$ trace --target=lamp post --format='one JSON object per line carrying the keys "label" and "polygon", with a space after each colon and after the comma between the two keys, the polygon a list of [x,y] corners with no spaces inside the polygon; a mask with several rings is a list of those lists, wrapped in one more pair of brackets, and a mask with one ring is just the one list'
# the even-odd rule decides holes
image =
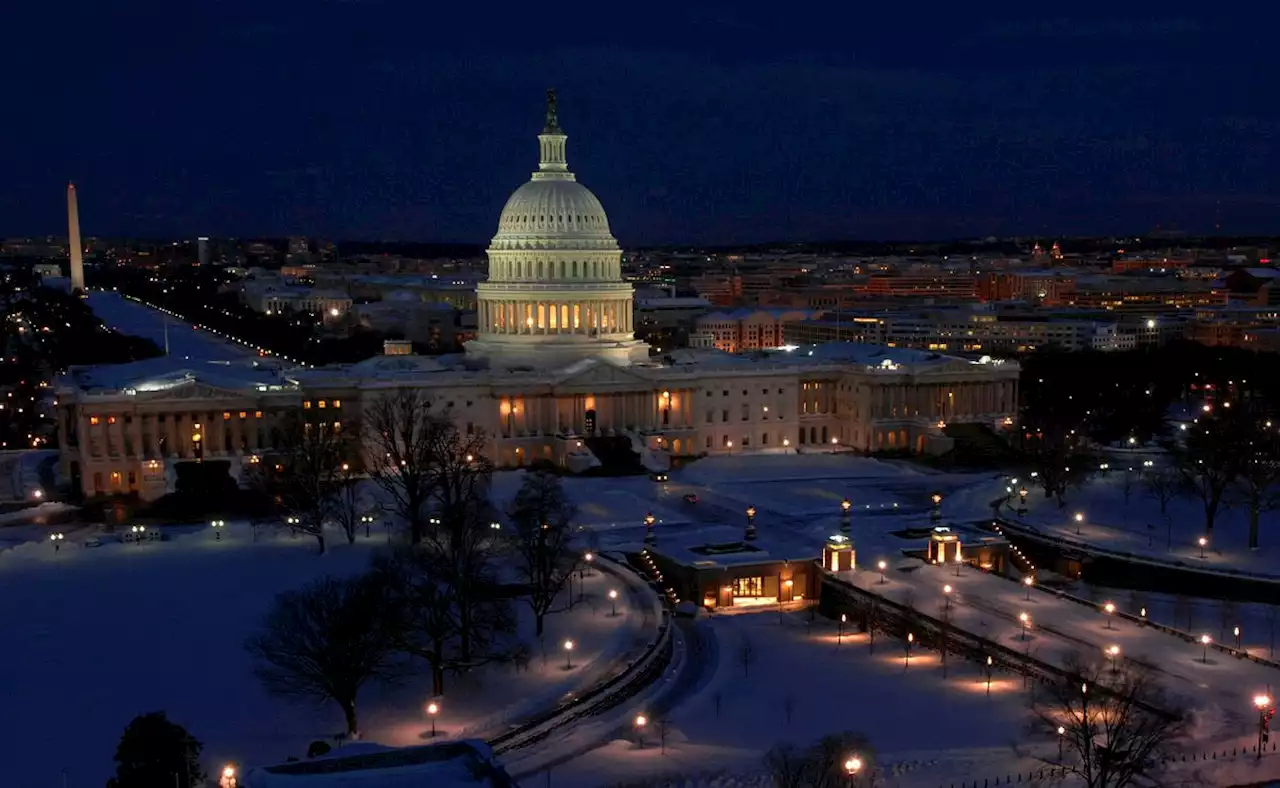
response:
{"label": "lamp post", "polygon": [[648,722],[647,717],[643,714],[637,714],[634,720],[634,727],[636,732],[637,746],[639,748],[643,748],[644,744],[643,735],[644,729]]}
{"label": "lamp post", "polygon": [[1234,626],[1233,632],[1235,639],[1235,647],[1237,651],[1241,651],[1242,639],[1242,635],[1240,626]]}
{"label": "lamp post", "polygon": [[219,783],[219,788],[237,788],[237,771],[234,765],[228,764],[222,768]]}
{"label": "lamp post", "polygon": [[589,551],[584,554],[583,576],[591,576],[591,567],[595,559],[594,552]]}
{"label": "lamp post", "polygon": [[1200,548],[1200,557],[1203,561],[1206,557],[1205,549],[1208,541],[1207,538],[1202,536],[1197,540]]}
{"label": "lamp post", "polygon": [[990,696],[991,688],[993,664],[993,659],[989,654],[986,659],[985,674],[986,672],[986,693],[988,697]]}
{"label": "lamp post", "polygon": [[1079,535],[1081,534],[1081,526],[1084,520],[1084,513],[1077,512],[1074,516],[1074,520],[1076,524],[1076,534]]}
{"label": "lamp post", "polygon": [[617,589],[609,589],[608,595],[611,605],[610,617],[617,617],[616,602],[618,595]]}
{"label": "lamp post", "polygon": [[944,610],[950,610],[951,604],[951,594],[954,588],[949,584],[943,585],[944,601]]}
{"label": "lamp post", "polygon": [[956,576],[961,577],[961,570],[963,562],[962,555],[960,551],[961,549],[957,541],[956,546],[955,558]]}
{"label": "lamp post", "polygon": [[1018,513],[1020,515],[1025,515],[1027,511],[1027,501],[1028,491],[1025,486],[1018,490],[1020,499]]}
{"label": "lamp post", "polygon": [[1275,712],[1270,696],[1261,693],[1252,698],[1259,715],[1258,732],[1257,759],[1261,758],[1264,746],[1269,738],[1269,723]]}
{"label": "lamp post", "polygon": [[1208,663],[1207,656],[1207,650],[1212,638],[1207,634],[1203,634],[1200,639],[1203,649],[1202,662],[1206,664]]}
{"label": "lamp post", "polygon": [[225,520],[219,519],[215,519],[210,522],[210,526],[214,530],[215,536],[215,540],[221,540],[222,531],[225,527],[226,523]]}
{"label": "lamp post", "polygon": [[933,505],[931,511],[931,520],[934,526],[937,526],[940,522],[942,518],[940,507],[943,497],[940,493],[934,492],[931,496],[931,501]]}
{"label": "lamp post", "polygon": [[652,512],[648,512],[643,519],[646,529],[644,540],[646,545],[651,545],[656,543],[656,537],[654,529],[654,524],[656,523],[656,519]]}
{"label": "lamp post", "polygon": [[1117,659],[1120,652],[1119,646],[1113,644],[1106,649],[1106,653],[1111,664],[1111,670],[1114,674],[1118,669]]}
{"label": "lamp post", "polygon": [[914,634],[909,632],[904,643],[905,651],[905,663],[904,667],[909,667],[909,661],[912,647],[914,640]]}
{"label": "lamp post", "polygon": [[847,622],[847,614],[841,612],[838,628],[838,641],[837,643],[838,647],[842,644],[843,632],[845,625]]}
{"label": "lamp post", "polygon": [[847,535],[851,532],[851,513],[852,503],[847,497],[841,501],[840,507],[841,509],[841,532]]}
{"label": "lamp post", "polygon": [[363,526],[366,533],[366,537],[370,537],[371,533],[371,526],[375,519],[373,515],[367,513],[360,516],[360,521]]}
{"label": "lamp post", "polygon": [[573,640],[567,640],[563,643],[566,655],[566,670],[571,670],[573,666],[572,665],[571,656],[575,645]]}
{"label": "lamp post", "polygon": [[756,535],[755,518],[757,511],[754,506],[749,506],[746,510],[747,523],[745,537],[745,541],[752,541],[756,539]]}
{"label": "lamp post", "polygon": [[1058,726],[1057,730],[1058,738],[1058,753],[1059,761],[1063,761],[1065,735],[1066,731],[1064,726]]}
{"label": "lamp post", "polygon": [[1034,577],[1030,575],[1024,577],[1023,582],[1025,589],[1025,600],[1030,601],[1030,591],[1035,582]]}
{"label": "lamp post", "polygon": [[885,577],[885,572],[887,565],[883,559],[877,562],[877,567],[880,573],[880,579],[877,583],[882,584],[888,583]]}
{"label": "lamp post", "polygon": [[862,761],[858,756],[853,756],[844,761],[843,765],[845,772],[848,777],[850,786],[852,786],[863,765]]}
{"label": "lamp post", "polygon": [[1103,609],[1107,616],[1105,627],[1107,629],[1114,629],[1111,617],[1114,613],[1116,608],[1113,602],[1108,601],[1104,604]]}
{"label": "lamp post", "polygon": [[1021,630],[1020,635],[1020,639],[1024,641],[1028,640],[1027,631],[1029,623],[1029,615],[1024,612],[1019,614],[1019,619]]}
{"label": "lamp post", "polygon": [[59,552],[61,543],[65,538],[63,532],[50,533],[50,540],[54,547],[55,553]]}
{"label": "lamp post", "polygon": [[426,711],[431,721],[431,729],[430,736],[435,737],[437,733],[436,726],[436,716],[438,715],[440,708],[438,702],[432,701],[426,705]]}

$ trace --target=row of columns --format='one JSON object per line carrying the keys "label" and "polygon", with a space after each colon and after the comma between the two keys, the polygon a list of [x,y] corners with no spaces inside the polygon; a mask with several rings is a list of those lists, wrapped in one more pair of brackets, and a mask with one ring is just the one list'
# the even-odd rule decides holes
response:
{"label": "row of columns", "polygon": [[514,299],[500,300],[481,299],[478,304],[479,312],[478,321],[481,333],[512,335],[552,335],[567,334],[588,336],[598,334],[629,333],[633,331],[632,299],[616,299],[593,301],[527,301]]}
{"label": "row of columns", "polygon": [[[226,455],[243,451],[250,453],[262,450],[267,444],[267,424],[262,418],[254,418],[251,413],[243,420],[234,412],[231,419],[224,419],[221,412],[164,413],[165,421],[160,422],[160,414],[133,414],[127,423],[125,414],[104,414],[97,416],[100,424],[92,425],[88,416],[80,416],[81,453],[87,459],[114,457],[141,459],[162,459],[169,456],[185,459],[196,458],[197,443],[201,445],[205,457]],[[116,424],[109,423],[114,416]]]}
{"label": "row of columns", "polygon": [[[586,412],[593,409],[596,413],[596,429],[652,428],[687,429],[693,426],[694,391],[687,389],[667,389],[662,391],[618,394],[572,395],[565,397],[522,397],[504,398],[500,407],[500,433],[505,437],[515,437],[521,433],[536,432],[551,434],[570,429],[580,433],[586,431]],[[667,413],[666,424],[663,420],[664,409]]]}
{"label": "row of columns", "polygon": [[948,384],[925,384],[915,383],[881,386],[878,395],[879,412],[871,414],[871,418],[883,418],[923,416],[930,419],[949,420],[957,417],[1011,413],[1016,409],[1016,382],[1011,379],[987,382],[964,382]]}

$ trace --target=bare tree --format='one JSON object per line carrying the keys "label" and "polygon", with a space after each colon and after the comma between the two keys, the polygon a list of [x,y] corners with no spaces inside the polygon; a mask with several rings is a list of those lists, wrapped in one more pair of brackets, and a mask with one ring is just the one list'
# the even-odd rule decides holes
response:
{"label": "bare tree", "polygon": [[368,473],[392,501],[392,509],[408,526],[411,543],[419,543],[426,532],[433,481],[432,431],[440,416],[431,413],[429,398],[419,389],[404,388],[390,390],[371,399],[363,408],[363,420],[368,450]]}
{"label": "bare tree", "polygon": [[361,490],[361,479],[356,470],[355,457],[340,464],[337,483],[333,491],[329,515],[337,523],[350,544],[354,544],[361,525],[361,517],[372,511],[372,504]]}
{"label": "bare tree", "polygon": [[1064,664],[1068,677],[1038,686],[1031,696],[1031,709],[1035,719],[1031,726],[1032,736],[1060,747],[1061,757],[1048,757],[1041,760],[1074,776],[1087,788],[1125,788],[1168,755],[1171,745],[1185,730],[1184,718],[1146,668],[1127,661],[1114,671],[1099,662],[1086,660],[1078,655],[1070,655]]}
{"label": "bare tree", "polygon": [[441,577],[438,564],[432,554],[418,546],[402,545],[374,557],[373,574],[383,583],[387,593],[387,619],[390,633],[398,649],[412,656],[424,659],[431,667],[433,695],[440,696],[444,694],[445,673],[457,651],[459,630],[456,593]]}
{"label": "bare tree", "polygon": [[573,534],[572,525],[575,509],[568,499],[558,478],[548,473],[539,471],[528,474],[514,499],[509,515],[512,527],[511,543],[519,572],[527,590],[527,599],[535,617],[536,635],[543,636],[545,615],[556,611],[553,606],[557,597],[576,568],[578,556],[570,547]]}
{"label": "bare tree", "polygon": [[764,770],[771,777],[774,788],[807,788],[807,780],[809,776],[809,753],[792,743],[779,743],[766,752],[763,761]]}
{"label": "bare tree", "polygon": [[324,524],[333,512],[343,480],[343,467],[352,448],[352,442],[336,422],[322,421],[316,411],[304,410],[301,415],[289,415],[272,432],[274,448],[251,469],[249,476],[252,484],[269,497],[281,519],[293,530],[314,537],[322,554],[325,550]]}
{"label": "bare tree", "polygon": [[744,635],[740,641],[737,656],[739,664],[742,666],[744,678],[749,676],[750,668],[757,662],[758,655],[753,642],[749,636]]}
{"label": "bare tree", "polygon": [[1240,437],[1235,419],[1214,414],[1203,416],[1190,426],[1183,445],[1172,443],[1167,447],[1184,490],[1201,502],[1206,534],[1212,534],[1216,519],[1224,504],[1227,491],[1236,479],[1239,466],[1238,444]]}
{"label": "bare tree", "polygon": [[1172,520],[1168,513],[1168,505],[1183,492],[1183,486],[1180,475],[1176,469],[1166,466],[1147,468],[1142,475],[1142,480],[1146,496],[1158,502],[1161,516],[1165,522],[1167,534],[1167,549],[1172,549]]}
{"label": "bare tree", "polygon": [[259,632],[247,639],[246,648],[257,663],[254,672],[270,694],[302,697],[338,703],[344,715],[349,737],[358,736],[357,697],[362,686],[374,680],[391,680],[399,674],[393,641],[386,627],[383,614],[386,598],[383,585],[367,575],[348,579],[321,578],[296,591],[283,592],[276,599]]}
{"label": "bare tree", "polygon": [[1280,431],[1271,426],[1273,422],[1260,418],[1252,429],[1245,429],[1237,469],[1237,488],[1240,493],[1239,498],[1246,508],[1249,518],[1249,547],[1256,550],[1259,546],[1259,530],[1261,515],[1280,506]]}

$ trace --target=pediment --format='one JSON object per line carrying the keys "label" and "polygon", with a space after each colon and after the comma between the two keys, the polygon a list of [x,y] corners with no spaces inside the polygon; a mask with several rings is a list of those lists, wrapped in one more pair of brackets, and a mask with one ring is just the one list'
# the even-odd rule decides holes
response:
{"label": "pediment", "polygon": [[592,362],[581,369],[572,369],[566,372],[565,376],[556,382],[555,387],[570,389],[584,388],[589,389],[633,387],[640,390],[648,390],[656,384],[651,379],[628,369],[603,362]]}
{"label": "pediment", "polygon": [[153,401],[158,400],[214,400],[243,399],[249,396],[248,392],[216,386],[193,379],[177,382],[142,382],[134,387],[137,399]]}

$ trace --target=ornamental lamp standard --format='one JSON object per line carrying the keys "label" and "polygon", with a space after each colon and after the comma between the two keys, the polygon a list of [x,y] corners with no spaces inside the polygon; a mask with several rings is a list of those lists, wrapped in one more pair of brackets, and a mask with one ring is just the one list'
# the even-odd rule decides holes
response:
{"label": "ornamental lamp standard", "polygon": [[634,720],[634,726],[636,733],[638,748],[643,748],[644,744],[643,735],[644,729],[648,722],[647,717],[643,714],[637,714]]}
{"label": "ornamental lamp standard", "polygon": [[1063,750],[1066,730],[1064,726],[1058,726],[1057,730],[1058,738],[1059,761],[1063,760]]}
{"label": "ornamental lamp standard", "polygon": [[1028,575],[1024,577],[1023,582],[1025,589],[1025,600],[1030,601],[1030,591],[1035,583],[1034,576]]}
{"label": "ornamental lamp standard", "polygon": [[847,535],[851,532],[851,513],[852,503],[847,497],[841,501],[840,507],[841,509],[841,531]]}
{"label": "ornamental lamp standard", "polygon": [[209,522],[215,534],[215,540],[221,540],[222,530],[225,528],[226,522],[220,519],[216,519]]}
{"label": "ornamental lamp standard", "polygon": [[1030,620],[1029,616],[1026,612],[1019,613],[1019,620],[1021,628],[1020,639],[1025,641],[1028,639],[1027,630]]}
{"label": "ornamental lamp standard", "polygon": [[1202,663],[1208,664],[1207,653],[1208,646],[1211,642],[1211,638],[1208,634],[1204,634],[1199,638],[1203,648]]}
{"label": "ornamental lamp standard", "polygon": [[55,553],[59,552],[61,543],[65,537],[62,532],[50,533],[50,540],[54,547]]}
{"label": "ornamental lamp standard", "polygon": [[426,711],[431,721],[431,730],[430,734],[433,738],[437,734],[436,725],[436,718],[440,710],[439,704],[435,701],[431,701],[426,706]]}
{"label": "ornamental lamp standard", "polygon": [[837,644],[838,646],[842,644],[843,633],[845,625],[847,622],[847,614],[841,612],[838,628],[838,639]]}
{"label": "ornamental lamp standard", "polygon": [[360,521],[364,528],[366,533],[366,537],[370,537],[371,533],[371,527],[376,518],[371,514],[366,513],[360,516]]}
{"label": "ornamental lamp standard", "polygon": [[573,640],[566,640],[563,645],[566,655],[566,670],[571,670],[573,666],[571,661],[572,653],[575,645]]}
{"label": "ornamental lamp standard", "polygon": [[937,525],[941,521],[942,517],[940,507],[943,497],[939,492],[934,492],[931,496],[931,501],[933,505],[930,516],[934,525]]}
{"label": "ornamental lamp standard", "polygon": [[1235,646],[1237,651],[1241,650],[1241,629],[1238,625],[1233,628],[1233,634],[1235,638],[1236,646]]}
{"label": "ornamental lamp standard", "polygon": [[1263,748],[1269,737],[1269,723],[1275,712],[1272,699],[1269,695],[1261,693],[1253,697],[1253,702],[1259,714],[1257,754],[1258,759],[1262,757]]}
{"label": "ornamental lamp standard", "polygon": [[877,567],[880,573],[880,577],[879,584],[885,584],[887,581],[885,577],[885,572],[887,564],[883,559],[877,562]]}
{"label": "ornamental lamp standard", "polygon": [[590,568],[595,558],[595,554],[588,550],[584,555],[584,562],[581,577],[590,576]]}
{"label": "ornamental lamp standard", "polygon": [[222,768],[219,783],[219,788],[237,788],[237,771],[234,765],[228,764]]}
{"label": "ornamental lamp standard", "polygon": [[954,588],[949,584],[943,585],[944,601],[944,610],[949,610],[951,606],[951,594]]}
{"label": "ornamental lamp standard", "polygon": [[1118,669],[1117,658],[1120,652],[1120,647],[1117,645],[1111,645],[1105,650],[1111,664],[1111,670],[1114,674]]}
{"label": "ornamental lamp standard", "polygon": [[1208,542],[1207,538],[1202,536],[1197,540],[1200,548],[1200,558],[1204,560],[1206,556],[1205,551]]}
{"label": "ornamental lamp standard", "polygon": [[1103,607],[1104,611],[1107,616],[1105,627],[1107,629],[1114,629],[1111,617],[1114,613],[1117,607],[1111,602],[1106,602]]}
{"label": "ornamental lamp standard", "polygon": [[650,512],[645,515],[643,519],[646,530],[644,539],[645,543],[651,545],[656,543],[656,535],[654,529],[654,525],[656,522],[656,517]]}
{"label": "ornamental lamp standard", "polygon": [[1079,535],[1081,534],[1081,525],[1084,520],[1084,514],[1078,511],[1074,516],[1074,520],[1076,524],[1076,534]]}
{"label": "ornamental lamp standard", "polygon": [[862,768],[863,764],[862,760],[856,756],[852,756],[844,761],[844,770],[849,779],[849,782],[851,786]]}
{"label": "ornamental lamp standard", "polygon": [[904,643],[905,651],[905,666],[909,666],[909,662],[911,653],[911,648],[914,642],[914,633],[908,633],[906,640]]}
{"label": "ornamental lamp standard", "polygon": [[986,693],[988,697],[990,696],[992,677],[993,663],[993,659],[989,654],[986,659],[986,664],[985,668],[986,676]]}
{"label": "ornamental lamp standard", "polygon": [[755,518],[757,511],[754,506],[749,506],[746,510],[747,524],[745,536],[745,541],[754,541],[756,538],[756,533]]}
{"label": "ornamental lamp standard", "polygon": [[611,605],[610,617],[616,617],[617,613],[616,606],[616,602],[618,595],[617,589],[609,589],[608,595]]}

